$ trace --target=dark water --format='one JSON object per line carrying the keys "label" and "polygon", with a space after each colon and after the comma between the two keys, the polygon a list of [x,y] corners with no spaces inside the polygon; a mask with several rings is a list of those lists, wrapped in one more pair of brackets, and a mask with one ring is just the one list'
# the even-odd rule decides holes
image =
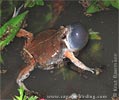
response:
{"label": "dark water", "polygon": [[[56,74],[60,72],[57,70],[47,71],[43,71],[36,68],[31,74],[29,78],[25,80],[25,83],[28,88],[35,91],[39,91],[43,96],[62,96],[71,95],[72,93],[76,93],[85,96],[84,99],[82,98],[81,100],[93,100],[88,97],[88,99],[86,99],[86,96],[92,96],[97,98],[94,100],[111,100],[112,95],[113,97],[114,81],[115,79],[113,78],[114,70],[114,66],[113,62],[114,58],[114,55],[117,55],[118,47],[117,48],[118,42],[118,11],[115,9],[111,9],[107,11],[96,13],[91,17],[86,17],[83,13],[83,8],[76,2],[71,1],[73,2],[67,2],[65,6],[66,6],[65,9],[59,17],[54,27],[59,27],[59,26],[68,24],[76,22],[80,22],[84,24],[87,29],[88,29],[92,28],[94,31],[99,32],[102,38],[100,41],[94,40],[90,40],[86,47],[81,51],[78,58],[86,64],[87,66],[92,67],[102,67],[103,65],[103,71],[99,76],[93,75],[92,74],[87,72],[83,73],[86,77],[87,78],[83,77],[75,72],[70,72],[73,73],[73,78],[69,78],[64,80],[63,71],[62,71],[58,74]],[[21,67],[24,63],[21,56],[21,51],[24,43],[24,39],[15,38],[13,42],[8,46],[5,48],[3,54],[5,63],[5,67],[7,70],[7,72],[1,76],[1,98],[4,99],[11,99],[13,96],[18,94],[17,91],[18,86],[17,85],[15,81],[16,78],[21,68]],[[28,27],[26,29],[29,31],[34,32],[38,32],[38,29],[40,24],[40,20],[39,7],[34,7],[36,8],[32,9],[27,20]],[[101,49],[95,54],[96,53],[91,53],[90,49],[92,45],[96,43],[101,45]],[[51,98],[48,100],[61,100],[59,99],[51,99]],[[67,67],[70,66],[69,64]],[[72,63],[71,66],[73,66]]]}

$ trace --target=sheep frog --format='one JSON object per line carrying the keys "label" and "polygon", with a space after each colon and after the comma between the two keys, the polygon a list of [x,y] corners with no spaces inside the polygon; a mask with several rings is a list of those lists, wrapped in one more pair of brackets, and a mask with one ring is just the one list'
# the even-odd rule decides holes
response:
{"label": "sheep frog", "polygon": [[61,26],[58,30],[50,29],[39,33],[38,35],[34,36],[33,35],[33,34],[23,29],[20,30],[17,35],[19,37],[23,37],[27,38],[27,40],[23,48],[23,56],[27,62],[23,69],[21,70],[18,76],[17,81],[18,85],[23,87],[25,90],[29,91],[26,87],[23,82],[30,74],[30,73],[35,67],[38,62],[39,66],[38,66],[40,69],[49,70],[54,68],[58,66],[55,65],[60,65],[63,61],[63,59],[68,58],[75,66],[84,70],[91,71],[89,72],[94,73],[94,69],[88,67],[75,57],[74,53],[79,51],[80,50],[87,44],[88,40],[88,33],[81,24],[77,23],[79,24],[73,24],[65,26]]}

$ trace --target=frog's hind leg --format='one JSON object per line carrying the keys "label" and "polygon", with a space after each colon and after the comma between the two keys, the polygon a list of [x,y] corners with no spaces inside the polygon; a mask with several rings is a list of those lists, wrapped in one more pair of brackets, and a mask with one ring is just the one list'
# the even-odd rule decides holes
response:
{"label": "frog's hind leg", "polygon": [[29,92],[29,91],[26,87],[23,82],[25,79],[29,77],[31,71],[33,71],[36,64],[35,60],[34,59],[30,59],[29,63],[21,70],[18,76],[16,81],[19,86],[24,88],[25,90]]}
{"label": "frog's hind leg", "polygon": [[72,62],[73,63],[79,68],[83,69],[84,70],[90,71],[90,72],[94,73],[94,69],[92,68],[90,68],[88,67],[79,60],[74,56],[73,52],[69,51],[70,50],[66,50],[64,51],[64,55],[67,59],[68,57]]}

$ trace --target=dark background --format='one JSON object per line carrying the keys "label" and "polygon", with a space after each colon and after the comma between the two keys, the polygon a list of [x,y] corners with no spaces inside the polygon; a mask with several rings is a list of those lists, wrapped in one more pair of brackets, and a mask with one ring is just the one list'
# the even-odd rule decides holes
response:
{"label": "dark background", "polygon": [[[89,72],[85,72],[84,74],[87,78],[81,76],[80,74],[76,73],[76,74],[72,79],[64,80],[63,77],[62,73],[61,73],[57,75],[58,70],[48,71],[44,71],[40,70],[37,68],[32,72],[29,78],[25,80],[25,83],[28,88],[35,91],[39,91],[42,95],[46,96],[47,95],[59,95],[61,96],[66,95],[70,95],[73,93],[81,94],[82,95],[103,96],[103,95],[108,97],[105,99],[95,99],[98,100],[111,100],[111,98],[113,94],[113,72],[114,68],[113,63],[114,53],[118,54],[117,53],[118,33],[118,11],[115,9],[111,8],[110,10],[96,13],[92,16],[88,17],[83,14],[84,12],[82,6],[77,2],[76,2],[70,1],[72,2],[67,2],[65,5],[65,9],[59,17],[55,25],[53,26],[56,28],[62,25],[65,25],[76,22],[80,22],[84,24],[87,29],[92,28],[94,31],[99,32],[102,38],[100,41],[92,40],[90,40],[86,47],[81,51],[78,58],[86,64],[87,66],[92,67],[98,67],[103,66],[103,72],[99,76],[93,75]],[[7,72],[1,76],[1,98],[4,99],[11,99],[13,96],[18,94],[17,92],[18,86],[15,81],[18,74],[24,62],[21,55],[22,47],[23,49],[24,39],[22,38],[15,38],[13,42],[4,49],[3,53],[4,63],[5,61],[4,68],[7,69]],[[33,32],[34,34],[37,33],[36,28],[38,31],[38,23],[40,23],[40,18],[39,11],[40,7],[35,7],[31,10],[30,10],[29,14],[26,20],[28,25],[26,29],[29,31]],[[88,57],[90,46],[97,42],[100,43],[102,47],[100,51],[100,57],[94,55],[96,54],[92,54]],[[93,100],[91,99],[80,99],[83,100]],[[36,26],[31,23],[37,23],[37,25]],[[84,55],[88,58],[83,57]],[[43,8],[41,8],[45,10],[47,9]],[[71,66],[73,66],[72,63]],[[58,99],[53,99],[56,100]]]}

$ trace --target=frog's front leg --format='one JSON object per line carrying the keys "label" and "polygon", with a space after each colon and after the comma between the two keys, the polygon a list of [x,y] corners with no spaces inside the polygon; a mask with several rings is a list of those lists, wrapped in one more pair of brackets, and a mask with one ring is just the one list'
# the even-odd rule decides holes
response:
{"label": "frog's front leg", "polygon": [[33,34],[23,29],[20,29],[16,36],[18,37],[22,37],[27,38],[27,40],[25,44],[25,47],[31,44],[31,42],[33,39]]}
{"label": "frog's front leg", "polygon": [[31,74],[30,73],[34,68],[36,63],[34,59],[32,58],[31,58],[28,63],[20,72],[18,76],[16,81],[19,86],[21,87],[22,86],[25,90],[29,92],[29,91],[26,87],[23,82],[26,78],[29,78],[27,77]]}
{"label": "frog's front leg", "polygon": [[87,66],[80,61],[74,56],[73,52],[69,51],[70,50],[66,50],[64,51],[64,55],[67,59],[68,57],[72,62],[73,63],[78,67],[84,70],[90,71],[90,72],[94,73],[94,69],[92,68],[87,67]]}

